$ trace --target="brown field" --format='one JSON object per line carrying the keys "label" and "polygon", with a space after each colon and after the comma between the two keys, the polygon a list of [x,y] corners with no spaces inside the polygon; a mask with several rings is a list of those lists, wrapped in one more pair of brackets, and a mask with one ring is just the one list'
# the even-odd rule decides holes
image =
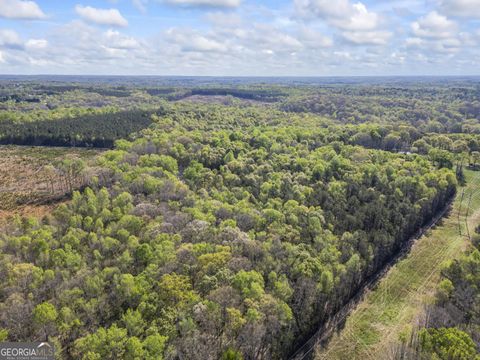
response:
{"label": "brown field", "polygon": [[[29,147],[21,146],[0,146],[0,219],[5,219],[15,214],[30,216],[41,217],[50,211],[57,203],[65,200],[68,189],[65,185],[65,174],[60,170],[59,163],[65,159],[80,159],[89,164],[93,163],[95,156],[99,154],[98,150],[74,148]],[[81,180],[75,181],[74,187],[80,187]]]}

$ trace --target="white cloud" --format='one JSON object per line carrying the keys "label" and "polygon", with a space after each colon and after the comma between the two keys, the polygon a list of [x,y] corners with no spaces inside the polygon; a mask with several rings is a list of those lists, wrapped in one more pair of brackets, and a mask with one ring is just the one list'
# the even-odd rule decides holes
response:
{"label": "white cloud", "polygon": [[[184,54],[190,53],[205,54],[206,59],[210,57],[209,53],[215,53],[217,62],[219,56],[228,58],[230,62],[236,62],[243,61],[245,66],[253,60],[265,55],[273,57],[277,60],[285,59],[285,56],[292,56],[305,49],[306,45],[310,48],[318,48],[330,46],[332,41],[327,37],[312,31],[299,33],[298,37],[293,33],[284,32],[271,25],[254,23],[246,27],[230,27],[220,28],[216,27],[207,32],[199,32],[198,30],[173,28],[164,33],[169,44]],[[198,57],[195,61],[199,61]]]}
{"label": "white cloud", "polygon": [[406,59],[407,59],[407,55],[405,53],[401,53],[393,52],[390,56],[389,63],[394,64],[404,64]]}
{"label": "white cloud", "polygon": [[425,16],[412,23],[411,27],[413,32],[417,37],[426,38],[438,38],[436,39],[453,37],[457,33],[458,25],[453,21],[449,20],[446,16],[442,15],[435,11],[432,11]]}
{"label": "white cloud", "polygon": [[[0,72],[9,73],[35,72],[84,73],[219,75],[342,75],[447,73],[463,62],[462,73],[478,73],[478,66],[480,33],[475,33],[478,23],[471,21],[461,22],[445,11],[445,5],[437,7],[437,12],[427,13],[424,5],[411,8],[412,13],[396,16],[392,7],[416,3],[415,0],[370,1],[362,0],[294,0],[298,11],[294,13],[287,7],[256,6],[250,1],[226,0],[127,0],[144,13],[148,4],[153,8],[154,2],[179,6],[176,10],[181,16],[179,23],[184,24],[192,12],[185,7],[203,6],[206,11],[190,26],[179,26],[144,37],[126,35],[121,28],[114,27],[127,25],[127,21],[116,9],[98,9],[78,4],[76,10],[84,13],[78,19],[59,25],[47,23],[38,28],[36,23],[31,23],[26,33],[36,34],[33,39],[19,36],[24,31],[0,30]],[[432,4],[445,4],[447,0],[427,0]],[[119,19],[112,21],[111,10],[117,11]],[[112,8],[121,0],[107,0]],[[411,19],[412,14],[426,14],[422,17]],[[240,3],[248,5],[231,12]],[[100,27],[93,24],[103,24],[109,27]]]}
{"label": "white cloud", "polygon": [[174,5],[200,6],[217,7],[223,7],[232,8],[240,6],[242,0],[165,0],[166,3]]}
{"label": "white cloud", "polygon": [[440,0],[440,9],[448,15],[453,16],[472,18],[480,18],[480,0]]}
{"label": "white cloud", "polygon": [[[431,45],[428,50],[436,53],[451,54],[453,54],[459,52],[461,48],[461,42],[457,39],[447,39],[445,40],[439,41],[431,43]],[[437,57],[437,61],[441,59],[441,57]]]}
{"label": "white cloud", "polygon": [[340,0],[332,2],[331,0],[294,0],[295,6],[300,15],[308,18],[314,16],[325,20],[335,27],[345,30],[354,31],[374,30],[379,24],[379,18],[378,14],[369,11],[364,4],[360,2],[352,4],[349,0]]}
{"label": "white cloud", "polygon": [[333,42],[331,38],[309,27],[304,26],[300,29],[299,34],[299,40],[304,44],[310,48],[329,47],[333,45]]}
{"label": "white cloud", "polygon": [[342,33],[342,36],[348,41],[356,45],[386,45],[391,37],[392,33],[388,31],[361,31],[351,32],[347,31]]}
{"label": "white cloud", "polygon": [[382,20],[380,16],[375,12],[369,11],[362,2],[352,3],[348,0],[339,0],[334,2],[330,0],[294,0],[296,9],[298,14],[305,18],[319,18],[325,21],[330,25],[340,30],[340,35],[348,42],[357,45],[371,45],[375,46],[387,44],[388,40],[392,35],[391,31],[382,30],[380,27]]}
{"label": "white cloud", "polygon": [[470,34],[464,33],[448,32],[443,27],[437,29],[437,35],[434,35],[434,30],[430,28],[428,30],[424,27],[419,30],[415,27],[412,28],[413,32],[415,36],[407,38],[404,43],[407,49],[413,50],[417,51],[417,55],[422,55],[430,61],[441,59],[438,54],[453,54],[459,52],[465,44],[472,44],[473,40]]}
{"label": "white cloud", "polygon": [[110,8],[112,9],[105,9],[95,8],[88,6],[76,5],[75,10],[78,15],[85,20],[95,24],[114,26],[124,27],[128,25],[128,21],[122,16],[118,9]]}
{"label": "white cloud", "polygon": [[11,0],[0,0],[0,17],[15,19],[43,19],[47,17],[37,4],[33,1]]}
{"label": "white cloud", "polygon": [[132,37],[127,36],[123,35],[117,31],[112,30],[108,30],[104,35],[110,48],[119,49],[135,49],[140,47],[140,44],[138,40]]}
{"label": "white cloud", "polygon": [[183,48],[189,50],[196,51],[211,52],[215,52],[220,51],[218,52],[226,51],[226,47],[222,44],[214,40],[205,37],[203,36],[197,35],[192,37],[190,44]]}
{"label": "white cloud", "polygon": [[225,28],[238,27],[242,25],[242,19],[239,14],[233,13],[226,13],[223,11],[218,11],[216,12],[211,12],[206,15],[206,19],[215,26]]}
{"label": "white cloud", "polygon": [[167,37],[170,42],[180,46],[181,50],[188,52],[224,52],[228,50],[226,45],[212,38],[205,36],[194,31],[187,30],[173,29],[169,29],[166,33]]}
{"label": "white cloud", "polygon": [[337,57],[343,58],[344,59],[348,59],[348,60],[352,59],[352,55],[347,51],[334,51],[333,54],[334,55]]}
{"label": "white cloud", "polygon": [[351,12],[351,5],[348,0],[338,0],[334,2],[327,0],[294,0],[294,3],[297,10],[302,16],[309,17],[313,15],[324,18],[334,17],[335,18],[339,18],[343,17]]}
{"label": "white cloud", "polygon": [[410,37],[405,40],[405,45],[408,47],[419,47],[425,44],[425,40],[421,39],[423,38],[415,37]]}
{"label": "white cloud", "polygon": [[45,49],[48,45],[48,41],[44,39],[29,39],[25,44],[26,49],[28,50],[32,50]]}
{"label": "white cloud", "polygon": [[8,48],[20,48],[23,46],[22,41],[20,37],[15,31],[8,29],[0,29],[0,46]]}
{"label": "white cloud", "polygon": [[373,12],[369,12],[364,4],[360,3],[352,4],[349,14],[332,20],[332,23],[340,29],[353,31],[356,30],[364,31],[365,30],[373,30],[378,26],[379,22],[379,18],[377,14]]}
{"label": "white cloud", "polygon": [[46,59],[56,67],[61,68],[80,68],[88,65],[99,68],[103,68],[106,73],[113,69],[134,67],[144,63],[146,47],[144,46],[143,42],[135,38],[125,35],[118,31],[109,29],[110,30],[103,31],[96,27],[87,24],[80,20],[76,20],[55,28],[55,33],[49,40],[48,51],[43,58],[39,55],[32,56],[39,64]]}
{"label": "white cloud", "polygon": [[146,13],[147,9],[146,7],[148,0],[132,0],[132,4],[142,13]]}
{"label": "white cloud", "polygon": [[413,36],[409,37],[405,40],[405,45],[409,50],[417,51],[417,55],[425,57],[430,62],[435,63],[440,60],[449,61],[445,56],[453,56],[469,46],[475,48],[475,40],[470,33],[459,31],[459,26],[456,22],[449,19],[444,15],[436,11],[432,11],[411,24],[411,28]]}
{"label": "white cloud", "polygon": [[18,33],[12,30],[8,29],[0,29],[0,46],[1,48],[17,50],[21,50],[20,52],[26,51],[26,52],[39,50],[48,47],[48,41],[44,39],[30,39],[24,42]]}
{"label": "white cloud", "polygon": [[303,49],[303,44],[294,36],[271,26],[263,24],[256,24],[247,34],[246,38],[244,38],[244,46],[249,47],[257,47],[272,50],[277,53],[287,52],[289,53]]}

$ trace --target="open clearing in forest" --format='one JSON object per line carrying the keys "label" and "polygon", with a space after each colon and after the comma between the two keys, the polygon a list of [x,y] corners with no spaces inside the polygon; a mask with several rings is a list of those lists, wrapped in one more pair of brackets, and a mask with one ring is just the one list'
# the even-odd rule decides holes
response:
{"label": "open clearing in forest", "polygon": [[425,305],[433,300],[436,287],[439,281],[441,268],[446,262],[459,256],[468,245],[468,231],[473,232],[480,219],[480,172],[466,171],[467,185],[459,189],[451,212],[433,229],[416,241],[407,257],[399,261],[378,284],[375,289],[368,292],[352,313],[348,316],[344,328],[331,338],[326,348],[317,347],[314,359],[363,359],[388,359],[392,357],[392,351],[402,334],[406,333],[422,317]]}
{"label": "open clearing in forest", "polygon": [[53,194],[51,188],[51,182],[61,182],[61,177],[57,174],[52,177],[45,169],[45,165],[54,165],[67,158],[77,158],[90,162],[99,152],[99,150],[78,148],[7,146],[0,146],[0,220],[16,214],[40,217],[51,210],[54,205],[49,203],[48,199],[62,195],[60,186],[55,186]]}

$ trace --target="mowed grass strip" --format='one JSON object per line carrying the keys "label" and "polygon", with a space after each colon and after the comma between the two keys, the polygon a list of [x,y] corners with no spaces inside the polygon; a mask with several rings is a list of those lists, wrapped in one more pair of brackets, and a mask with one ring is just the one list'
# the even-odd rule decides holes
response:
{"label": "mowed grass strip", "polygon": [[[426,303],[433,301],[436,287],[439,281],[441,268],[449,260],[456,258],[466,249],[468,243],[466,223],[471,233],[480,220],[480,173],[466,170],[467,185],[463,188],[459,188],[452,210],[447,217],[441,220],[438,225],[416,241],[408,255],[391,268],[375,289],[370,291],[347,319],[344,328],[333,336],[326,348],[317,347],[314,359],[340,359],[388,359],[391,348],[399,339],[401,334],[411,327],[422,314]],[[464,190],[463,201],[461,201]]]}

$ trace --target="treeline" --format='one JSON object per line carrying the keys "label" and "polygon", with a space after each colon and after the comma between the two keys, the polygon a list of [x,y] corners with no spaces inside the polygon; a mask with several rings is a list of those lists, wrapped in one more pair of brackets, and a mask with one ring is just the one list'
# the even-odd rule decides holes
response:
{"label": "treeline", "polygon": [[[214,88],[206,87],[204,88],[200,88],[186,89],[182,91],[176,91],[172,93],[166,93],[166,98],[171,101],[174,100],[180,100],[194,95],[211,96],[230,96],[242,99],[259,101],[264,102],[278,102],[288,94],[275,88],[250,88],[246,89],[238,88]],[[151,94],[165,94],[163,89],[159,92],[152,89],[147,91]]]}
{"label": "treeline", "polygon": [[17,103],[22,102],[39,103],[40,99],[36,97],[28,96],[24,96],[17,94],[13,94],[11,95],[6,95],[0,96],[0,102],[13,101]]}
{"label": "treeline", "polygon": [[392,124],[406,123],[413,126],[423,132],[452,133],[480,133],[480,103],[478,99],[478,90],[471,88],[452,89],[448,88],[406,88],[372,87],[359,86],[355,87],[343,86],[338,86],[326,89],[312,89],[308,92],[293,94],[284,100],[279,106],[281,110],[293,112],[311,112],[331,118],[344,123],[356,124],[373,122],[377,123]]}
{"label": "treeline", "polygon": [[124,86],[92,86],[77,84],[69,85],[71,84],[41,84],[39,85],[34,83],[30,86],[32,86],[32,91],[39,94],[50,95],[62,94],[66,92],[70,92],[78,90],[89,92],[93,92],[99,94],[103,96],[126,97],[130,95],[130,92],[128,88]]}
{"label": "treeline", "polygon": [[480,134],[457,133],[453,134],[433,133],[425,133],[410,125],[403,124],[397,125],[365,124],[359,125],[348,125],[344,127],[339,127],[339,139],[353,145],[359,145],[364,147],[396,152],[413,153],[424,155],[428,157],[431,161],[440,166],[451,168],[455,165],[460,166],[468,165],[471,168],[476,169],[480,163]]}
{"label": "treeline", "polygon": [[134,141],[118,140],[115,149],[105,153],[99,162],[113,183],[108,189],[94,185],[82,193],[75,193],[71,204],[61,206],[55,213],[39,222],[25,220],[12,223],[0,239],[0,339],[14,341],[36,338],[53,341],[62,359],[281,359],[348,300],[369,276],[380,269],[416,231],[445,205],[455,192],[456,178],[451,170],[434,165],[423,156],[398,154],[342,143],[340,128],[309,124],[305,117],[245,108],[177,106],[177,110],[155,118],[155,123]]}
{"label": "treeline", "polygon": [[349,124],[345,125],[313,114],[301,113],[286,113],[272,109],[260,109],[253,107],[246,107],[240,108],[230,107],[231,111],[226,113],[221,106],[210,105],[206,108],[199,105],[180,104],[162,108],[168,116],[162,122],[171,121],[171,124],[181,123],[188,129],[212,130],[217,129],[235,129],[240,126],[245,127],[257,126],[266,127],[282,125],[300,126],[307,129],[324,128],[330,132],[330,142],[338,141],[345,144],[356,145],[368,148],[400,153],[424,155],[439,167],[445,167],[449,168],[467,166],[477,168],[480,164],[480,134],[462,133],[445,133],[427,132],[405,123],[394,124],[368,123],[356,125]]}
{"label": "treeline", "polygon": [[107,148],[112,147],[115,140],[128,137],[131,133],[136,132],[149,126],[152,122],[151,116],[154,112],[138,110],[129,110],[131,111],[110,112],[95,114],[80,115],[79,117],[54,120],[45,120],[26,122],[17,122],[10,120],[0,121],[0,144],[9,144],[39,146],[64,146],[97,147]]}
{"label": "treeline", "polygon": [[149,88],[145,89],[145,92],[152,96],[158,96],[163,95],[170,94],[176,91],[176,89],[174,88]]}
{"label": "treeline", "polygon": [[89,88],[88,91],[96,93],[103,96],[123,97],[127,97],[131,95],[131,93],[128,89],[121,87],[117,87],[119,88]]}
{"label": "treeline", "polygon": [[480,360],[480,226],[478,226],[473,237],[473,249],[469,250],[467,254],[445,266],[442,272],[443,279],[438,286],[435,303],[427,307],[425,323],[423,327],[413,332],[396,351],[396,359],[424,359],[431,358],[443,360]]}

